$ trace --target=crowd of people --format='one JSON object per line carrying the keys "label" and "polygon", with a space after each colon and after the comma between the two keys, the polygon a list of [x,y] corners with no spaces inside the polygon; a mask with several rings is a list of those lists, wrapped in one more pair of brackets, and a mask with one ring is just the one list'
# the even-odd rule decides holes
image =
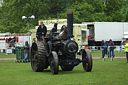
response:
{"label": "crowd of people", "polygon": [[[114,56],[115,58],[114,51],[115,47],[116,48],[115,44],[112,40],[111,38],[109,41],[109,44],[106,40],[102,40],[101,47],[102,45],[102,58],[104,62],[105,60],[104,56],[107,55],[109,59],[110,57],[113,61]],[[128,62],[128,39],[126,39],[126,45],[124,47],[125,50],[123,51],[126,52],[127,64]]]}
{"label": "crowd of people", "polygon": [[105,54],[109,57],[107,58],[112,58],[113,59],[115,55],[114,54],[115,45],[113,41],[112,40],[111,38],[109,41],[109,45],[106,40],[102,40],[101,47],[102,45],[102,57],[104,61],[105,59],[104,58]]}

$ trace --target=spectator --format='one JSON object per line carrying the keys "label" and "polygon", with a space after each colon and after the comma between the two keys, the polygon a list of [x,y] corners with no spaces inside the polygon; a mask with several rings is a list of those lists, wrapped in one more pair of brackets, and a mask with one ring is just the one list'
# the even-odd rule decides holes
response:
{"label": "spectator", "polygon": [[104,46],[103,48],[104,44],[104,40],[102,40],[101,44],[102,48],[101,46],[102,50],[102,59],[104,55],[104,50],[103,52]]}
{"label": "spectator", "polygon": [[26,62],[29,54],[29,46],[28,41],[25,42],[24,51],[24,57],[23,62]]}
{"label": "spectator", "polygon": [[114,53],[115,45],[113,41],[112,40],[111,38],[109,41],[110,50],[109,48],[109,57],[113,56],[111,57],[114,58]]}
{"label": "spectator", "polygon": [[108,46],[108,44],[106,40],[102,40],[102,47],[103,45],[102,50],[102,57],[104,61],[105,59],[104,60],[105,53],[107,55],[108,50],[107,52]]}
{"label": "spectator", "polygon": [[14,49],[15,49],[13,45],[12,47],[12,54],[14,54]]}
{"label": "spectator", "polygon": [[126,41],[125,50],[124,51],[126,52],[127,64],[128,62],[128,39],[126,39]]}
{"label": "spectator", "polygon": [[125,45],[123,41],[121,43],[121,49],[124,50],[125,48],[125,46],[123,45]]}

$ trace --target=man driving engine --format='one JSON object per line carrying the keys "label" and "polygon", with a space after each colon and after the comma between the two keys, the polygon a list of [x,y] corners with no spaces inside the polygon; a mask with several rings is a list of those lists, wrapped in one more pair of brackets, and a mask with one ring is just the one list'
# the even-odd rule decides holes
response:
{"label": "man driving engine", "polygon": [[41,40],[41,36],[44,36],[45,37],[47,33],[47,28],[43,23],[42,21],[41,21],[36,33],[37,40]]}

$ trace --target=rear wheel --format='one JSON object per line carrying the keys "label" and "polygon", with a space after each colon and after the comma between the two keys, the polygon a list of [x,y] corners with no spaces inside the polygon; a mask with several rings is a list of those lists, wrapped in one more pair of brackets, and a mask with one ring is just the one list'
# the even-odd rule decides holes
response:
{"label": "rear wheel", "polygon": [[31,66],[33,71],[38,72],[42,72],[46,66],[45,67],[46,63],[46,60],[45,49],[44,45],[42,41],[36,41],[38,42],[34,42],[32,45],[31,50]]}
{"label": "rear wheel", "polygon": [[91,52],[87,49],[83,51],[82,56],[82,63],[84,71],[89,72],[92,70],[92,57]]}
{"label": "rear wheel", "polygon": [[62,64],[61,69],[64,71],[72,71],[74,67],[75,66],[63,66]]}
{"label": "rear wheel", "polygon": [[52,51],[51,60],[50,65],[51,73],[54,74],[58,74],[59,69],[58,60],[58,56],[56,52],[54,51]]}

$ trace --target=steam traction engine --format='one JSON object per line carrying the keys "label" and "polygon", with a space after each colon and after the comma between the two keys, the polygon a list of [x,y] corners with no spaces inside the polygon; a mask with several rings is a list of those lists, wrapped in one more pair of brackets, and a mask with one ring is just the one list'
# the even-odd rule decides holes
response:
{"label": "steam traction engine", "polygon": [[92,69],[92,58],[91,53],[87,48],[86,50],[82,49],[81,50],[79,54],[82,54],[82,60],[76,58],[76,54],[78,51],[78,44],[74,41],[73,40],[73,13],[69,11],[68,13],[67,11],[67,28],[65,28],[59,33],[52,33],[48,35],[50,36],[44,37],[42,41],[37,41],[32,44],[31,51],[31,66],[33,71],[38,72],[42,72],[43,70],[48,68],[49,65],[50,67],[52,75],[53,74],[58,74],[59,69],[59,65],[60,65],[62,70],[65,71],[72,71],[74,67],[81,63],[81,61],[84,69],[84,71],[90,72]]}

